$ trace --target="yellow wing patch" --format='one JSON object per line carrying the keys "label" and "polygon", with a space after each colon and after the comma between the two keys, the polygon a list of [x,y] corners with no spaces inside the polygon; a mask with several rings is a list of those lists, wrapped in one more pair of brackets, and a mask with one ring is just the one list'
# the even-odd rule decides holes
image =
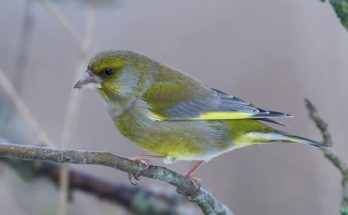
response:
{"label": "yellow wing patch", "polygon": [[219,120],[238,119],[245,119],[252,118],[253,114],[249,113],[241,112],[209,112],[200,114],[198,117],[177,118],[172,118],[165,116],[153,112],[149,112],[149,117],[155,120],[163,121],[170,120]]}
{"label": "yellow wing patch", "polygon": [[196,117],[191,117],[187,119],[192,120],[219,120],[236,119],[245,119],[250,118],[254,115],[250,113],[240,112],[208,112],[206,113],[202,113],[200,116]]}

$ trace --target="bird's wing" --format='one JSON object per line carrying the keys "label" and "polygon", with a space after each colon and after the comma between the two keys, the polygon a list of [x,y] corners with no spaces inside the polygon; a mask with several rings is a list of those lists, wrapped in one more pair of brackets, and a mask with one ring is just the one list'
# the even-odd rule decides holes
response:
{"label": "bird's wing", "polygon": [[183,120],[212,120],[235,119],[248,119],[253,118],[279,124],[270,118],[279,117],[290,117],[291,115],[279,112],[271,111],[259,108],[250,103],[244,101],[221,91],[215,89],[205,88],[201,91],[194,90],[168,82],[157,82],[150,87],[144,95],[143,100],[149,105],[150,117],[156,120],[168,121]]}

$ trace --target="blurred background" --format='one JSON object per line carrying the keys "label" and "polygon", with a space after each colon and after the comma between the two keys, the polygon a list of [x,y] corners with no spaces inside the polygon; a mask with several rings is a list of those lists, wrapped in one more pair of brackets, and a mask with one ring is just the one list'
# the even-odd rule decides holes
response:
{"label": "blurred background", "polygon": [[[320,134],[308,117],[303,98],[309,98],[318,108],[322,117],[329,123],[334,139],[334,148],[343,159],[348,159],[347,133],[348,84],[348,32],[343,28],[330,4],[323,4],[316,0],[247,0],[239,1],[221,0],[163,1],[159,0],[137,1],[78,1],[0,0],[0,67],[43,130],[58,147],[89,150],[108,151],[121,156],[136,156],[145,152],[121,136],[114,127],[103,106],[101,99],[93,90],[73,91],[72,87],[78,76],[83,73],[89,59],[100,51],[108,49],[123,49],[139,51],[157,60],[186,72],[202,80],[210,86],[227,92],[265,108],[291,113],[296,117],[283,122],[290,126],[284,129],[295,134],[314,139],[320,140]],[[236,215],[311,214],[323,215],[338,214],[341,195],[340,174],[323,156],[321,152],[312,147],[296,144],[271,144],[237,150],[214,159],[197,172],[196,176],[202,179],[203,186],[234,211]],[[22,173],[27,168],[14,168],[0,163],[0,201],[1,213],[17,215],[38,214],[57,214],[59,196],[57,187],[47,179],[32,177],[31,173]],[[1,137],[18,144],[43,144],[22,115],[18,112],[2,87],[0,93]],[[122,206],[81,192],[73,192],[73,199],[68,206],[68,214],[134,214]],[[126,174],[109,168],[92,166],[75,166],[74,169],[116,183],[129,184]],[[157,192],[174,193],[176,189],[166,184],[142,177],[139,186]],[[188,162],[178,162],[168,168],[182,173],[192,164]],[[200,213],[193,204],[187,204],[188,212]]]}

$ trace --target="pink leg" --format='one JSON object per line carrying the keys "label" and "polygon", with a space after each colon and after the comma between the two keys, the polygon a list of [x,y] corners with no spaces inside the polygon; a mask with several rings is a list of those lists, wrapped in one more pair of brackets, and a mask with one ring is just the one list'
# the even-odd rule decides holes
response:
{"label": "pink leg", "polygon": [[189,178],[193,178],[192,175],[204,162],[204,160],[198,160],[200,161],[196,161],[192,167],[185,173],[185,176]]}
{"label": "pink leg", "polygon": [[[193,177],[192,175],[204,162],[204,160],[199,160],[194,163],[194,164],[184,175],[184,176],[197,186],[197,192],[199,191],[201,186],[200,181],[202,181],[198,178]],[[177,189],[177,191],[179,194],[183,194],[189,201],[193,201],[192,197],[189,196],[185,194],[180,190]]]}
{"label": "pink leg", "polygon": [[[141,156],[137,156],[129,158],[130,159],[146,165],[146,169],[151,163],[151,160],[163,160],[164,158],[164,156],[152,155],[139,155]],[[139,177],[133,174],[129,173],[128,174],[128,178],[130,182],[134,185],[137,185],[139,180]]]}

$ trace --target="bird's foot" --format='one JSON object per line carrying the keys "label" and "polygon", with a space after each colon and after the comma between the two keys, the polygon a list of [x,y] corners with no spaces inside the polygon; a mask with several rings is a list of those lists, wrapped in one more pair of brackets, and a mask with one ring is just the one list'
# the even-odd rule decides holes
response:
{"label": "bird's foot", "polygon": [[196,188],[196,189],[193,193],[189,195],[183,191],[179,189],[175,190],[178,191],[176,192],[182,195],[189,201],[193,202],[195,201],[194,196],[200,191],[201,185],[201,179],[193,177],[191,174],[185,174],[184,177],[193,183]]}
{"label": "bird's foot", "polygon": [[192,167],[185,173],[184,177],[191,181],[197,188],[194,192],[193,194],[189,195],[184,192],[181,190],[177,189],[177,191],[178,193],[183,195],[190,201],[194,201],[194,196],[200,191],[201,185],[201,179],[193,177],[192,174],[205,162],[202,160],[197,160]]}
{"label": "bird's foot", "polygon": [[185,175],[185,177],[189,180],[195,185],[199,188],[201,187],[201,179],[199,178],[194,177],[191,175]]}
{"label": "bird's foot", "polygon": [[139,156],[133,157],[129,158],[129,159],[137,162],[144,165],[143,169],[140,172],[136,173],[128,173],[128,178],[131,184],[136,185],[140,184],[139,183],[140,178],[140,174],[148,168],[151,164],[151,160],[156,159],[161,159],[165,158],[163,156],[149,155],[141,155]]}

